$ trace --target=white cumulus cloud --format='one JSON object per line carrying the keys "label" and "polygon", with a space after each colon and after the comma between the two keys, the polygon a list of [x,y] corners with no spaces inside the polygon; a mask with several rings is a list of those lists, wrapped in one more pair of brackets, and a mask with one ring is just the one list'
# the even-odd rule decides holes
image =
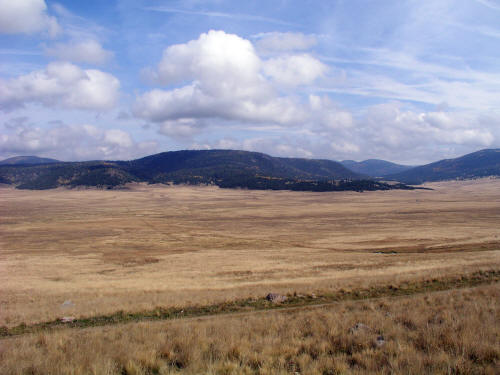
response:
{"label": "white cumulus cloud", "polygon": [[92,69],[84,70],[68,62],[51,63],[43,70],[35,71],[28,74],[7,80],[0,80],[0,109],[8,109],[22,106],[27,103],[38,103],[48,107],[96,110],[104,110],[113,107],[117,99],[120,85],[119,80],[112,75],[101,71]]}
{"label": "white cumulus cloud", "polygon": [[47,6],[44,0],[0,0],[0,33],[11,34],[22,33],[30,34],[38,32],[46,32],[52,37],[56,36],[61,30],[56,18],[47,14]]}
{"label": "white cumulus cloud", "polygon": [[223,31],[212,31],[200,35],[199,39],[183,44],[174,45],[165,49],[162,60],[158,66],[158,74],[161,82],[165,84],[182,82],[184,80],[200,80],[202,84],[209,85],[213,88],[220,89],[234,88],[241,90],[245,83],[251,83],[253,87],[260,68],[260,59],[256,54],[253,46],[249,41],[232,34],[227,34]]}
{"label": "white cumulus cloud", "polygon": [[45,52],[48,56],[54,57],[60,60],[88,63],[96,65],[101,65],[105,63],[113,57],[113,53],[104,49],[98,41],[94,40],[85,40],[80,42],[60,43],[56,44],[53,46],[46,49]]}
{"label": "white cumulus cloud", "polygon": [[[234,120],[259,124],[298,124],[307,118],[307,108],[293,95],[280,95],[276,84],[291,84],[293,76],[298,84],[311,83],[325,71],[325,67],[311,56],[305,54],[287,56],[281,60],[263,60],[257,53],[251,42],[236,35],[212,30],[187,43],[175,45],[166,48],[156,71],[152,72],[161,85],[181,85],[170,90],[155,89],[145,93],[137,98],[134,108],[134,115],[155,122],[195,119],[202,121],[208,119]],[[172,133],[173,126],[170,121],[167,127],[163,126],[163,133]],[[180,122],[179,126],[186,129],[186,124]]]}

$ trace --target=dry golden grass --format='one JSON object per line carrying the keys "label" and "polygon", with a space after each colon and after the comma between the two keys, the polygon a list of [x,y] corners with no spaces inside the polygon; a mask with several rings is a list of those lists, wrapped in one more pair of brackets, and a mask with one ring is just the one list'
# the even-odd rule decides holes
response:
{"label": "dry golden grass", "polygon": [[[500,270],[500,179],[432,184],[433,191],[414,191],[315,193],[226,190],[209,187],[171,187],[136,185],[125,191],[78,190],[22,191],[0,188],[0,325],[11,327],[69,316],[84,317],[173,306],[202,305],[264,295],[270,291],[281,293],[351,290],[391,284],[468,274],[480,269]],[[495,284],[470,289],[364,302],[348,302],[296,311],[262,311],[240,315],[129,324],[81,329],[62,329],[0,340],[0,374],[256,374],[362,374],[384,373],[500,374],[500,286]],[[350,332],[355,323],[363,323],[370,329]],[[378,336],[383,336],[383,346],[376,345]]]}
{"label": "dry golden grass", "polygon": [[[25,374],[110,374],[144,375],[152,374],[328,374],[500,374],[500,285],[496,284],[470,289],[435,293],[411,297],[363,302],[345,302],[334,305],[297,312],[270,312],[156,323],[139,323],[101,328],[69,330],[38,334],[0,341],[0,373],[4,375]],[[367,325],[367,329],[351,330],[358,322]]]}
{"label": "dry golden grass", "polygon": [[[10,326],[54,319],[63,315],[88,316],[111,313],[118,310],[137,311],[163,306],[179,306],[210,303],[265,294],[270,291],[307,293],[320,289],[359,288],[378,284],[466,273],[500,266],[500,179],[432,184],[433,191],[341,192],[327,193],[224,190],[211,187],[171,187],[136,185],[125,191],[78,190],[21,191],[8,188],[0,188],[0,325]],[[69,299],[75,306],[64,307],[60,304]]]}

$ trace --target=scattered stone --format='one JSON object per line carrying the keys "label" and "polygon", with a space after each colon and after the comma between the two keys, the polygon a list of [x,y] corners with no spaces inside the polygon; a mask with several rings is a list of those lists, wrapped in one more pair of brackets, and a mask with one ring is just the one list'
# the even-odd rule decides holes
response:
{"label": "scattered stone", "polygon": [[77,320],[75,319],[77,318],[70,316],[66,316],[68,317],[64,317],[60,318],[60,321],[63,323],[71,323]]}
{"label": "scattered stone", "polygon": [[375,343],[377,347],[381,347],[385,345],[386,342],[383,336],[381,335],[376,338]]}
{"label": "scattered stone", "polygon": [[316,299],[317,297],[315,293],[312,293],[311,296],[313,299]]}
{"label": "scattered stone", "polygon": [[349,329],[349,332],[352,334],[360,332],[370,332],[371,330],[371,328],[366,325],[362,323],[356,323],[354,326]]}
{"label": "scattered stone", "polygon": [[287,300],[287,296],[282,295],[275,293],[270,293],[266,296],[266,300],[267,300],[273,303],[281,303]]}

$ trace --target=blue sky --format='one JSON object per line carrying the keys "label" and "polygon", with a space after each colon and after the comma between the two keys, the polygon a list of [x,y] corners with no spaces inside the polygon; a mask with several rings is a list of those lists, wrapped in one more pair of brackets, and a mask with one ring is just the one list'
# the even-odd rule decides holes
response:
{"label": "blue sky", "polygon": [[223,148],[252,150],[276,155],[340,160],[378,158],[417,165],[486,148],[500,147],[500,0],[388,0],[270,1],[188,0],[182,1],[150,0],[98,1],[0,0],[0,158],[32,154],[65,160],[128,159],[168,150]]}

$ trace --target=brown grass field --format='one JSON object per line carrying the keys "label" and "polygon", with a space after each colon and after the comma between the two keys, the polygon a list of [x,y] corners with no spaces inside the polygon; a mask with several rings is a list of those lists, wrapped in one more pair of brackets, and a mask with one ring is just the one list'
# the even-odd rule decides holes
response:
{"label": "brown grass field", "polygon": [[[0,341],[0,369],[2,374],[191,374],[311,374],[315,375],[348,374],[499,374],[500,334],[499,315],[500,289],[496,286],[483,286],[478,288],[434,293],[393,300],[347,302],[325,307],[294,312],[285,311],[233,316],[216,316],[212,318],[180,321],[136,323],[123,326],[56,331]],[[368,328],[358,330],[351,329],[361,322]]]}
{"label": "brown grass field", "polygon": [[[500,180],[492,179],[428,184],[434,190],[314,193],[306,192],[226,190],[210,187],[179,187],[132,185],[126,190],[75,190],[21,191],[6,187],[0,188],[0,326],[11,327],[49,321],[65,316],[81,318],[112,314],[118,311],[138,312],[150,309],[215,304],[252,297],[261,298],[269,292],[307,294],[413,283],[435,278],[458,277],[482,270],[500,270]],[[183,372],[192,374],[287,373],[321,374],[352,373],[499,373],[500,321],[498,282],[489,286],[359,302],[344,301],[336,305],[285,312],[256,312],[247,316],[220,315],[200,320],[137,323],[82,329],[61,329],[0,340],[0,374],[146,374]],[[370,326],[370,332],[352,333],[347,332],[358,321]],[[372,340],[381,334],[386,343],[378,348]]]}

